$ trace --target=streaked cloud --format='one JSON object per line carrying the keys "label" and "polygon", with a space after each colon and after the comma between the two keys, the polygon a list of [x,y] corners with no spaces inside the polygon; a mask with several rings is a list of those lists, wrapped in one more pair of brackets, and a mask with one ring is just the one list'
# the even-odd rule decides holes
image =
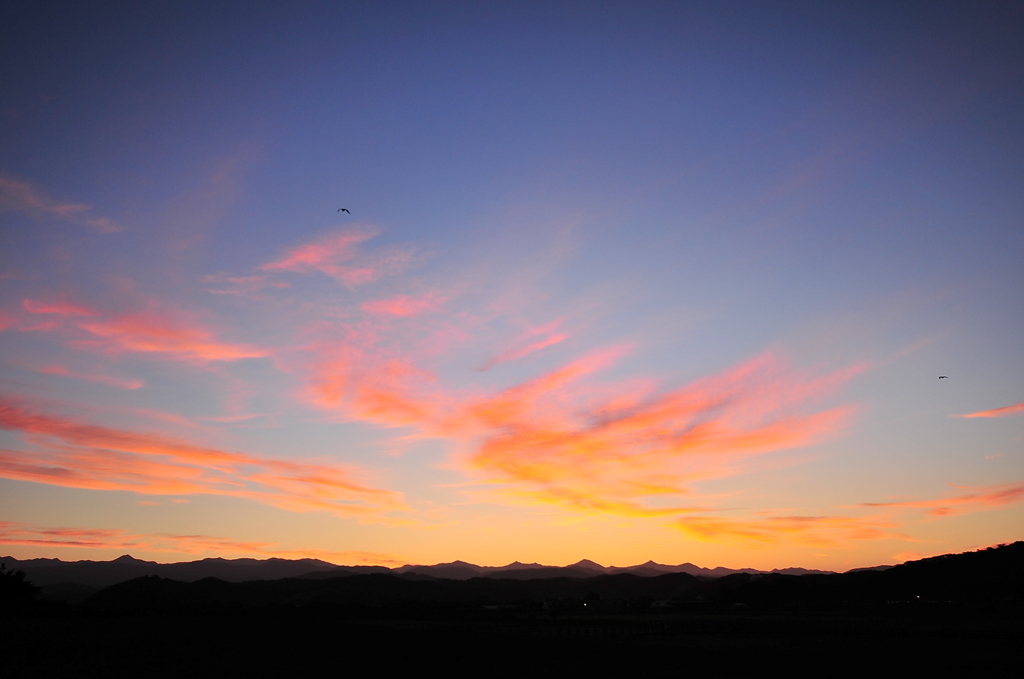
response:
{"label": "streaked cloud", "polygon": [[982,411],[967,414],[953,415],[954,417],[967,418],[993,418],[1019,414],[1024,413],[1024,401],[1013,405]]}
{"label": "streaked cloud", "polygon": [[849,541],[876,540],[894,538],[905,539],[906,536],[892,531],[896,524],[887,520],[846,516],[774,516],[757,519],[733,519],[716,516],[695,516],[681,518],[675,523],[676,527],[689,537],[706,542],[724,542],[737,541],[751,544],[770,545],[785,541],[809,545],[831,545]]}
{"label": "streaked cloud", "polygon": [[483,427],[476,452],[469,456],[466,463],[494,482],[509,485],[537,499],[585,510],[617,508],[614,512],[636,515],[665,511],[646,501],[654,497],[687,495],[692,481],[735,473],[743,458],[778,450],[802,447],[829,439],[846,425],[852,410],[846,406],[816,412],[807,406],[855,374],[859,368],[838,371],[819,377],[788,370],[778,358],[767,354],[723,373],[668,392],[638,393],[629,399],[588,396],[592,389],[584,378],[613,363],[616,354],[599,352],[535,380],[465,408]]}
{"label": "streaked cloud", "polygon": [[0,176],[0,212],[21,211],[39,218],[48,217],[76,223],[96,233],[107,234],[123,231],[123,227],[107,217],[90,215],[91,206],[87,204],[59,202],[50,198],[40,189],[27,182],[8,177]]}
{"label": "streaked cloud", "polygon": [[119,529],[53,528],[38,527],[15,522],[0,521],[0,544],[87,549],[118,549],[187,555],[215,555],[225,557],[287,558],[291,559],[314,558],[338,564],[358,564],[396,566],[405,563],[392,555],[362,551],[334,551],[315,549],[288,549],[272,542],[246,541],[200,534],[184,535],[165,533],[141,534]]}
{"label": "streaked cloud", "polygon": [[563,322],[559,320],[538,328],[531,328],[513,339],[507,348],[487,361],[480,367],[480,371],[486,371],[500,364],[516,360],[566,340],[570,334],[558,331]]}
{"label": "streaked cloud", "polygon": [[334,342],[310,368],[309,397],[313,403],[345,414],[349,418],[386,426],[413,428],[419,435],[454,439],[464,451],[455,464],[499,493],[504,502],[552,504],[586,512],[595,511],[630,516],[664,516],[693,510],[676,502],[652,501],[655,497],[678,497],[690,492],[688,483],[737,472],[746,457],[810,445],[829,439],[845,427],[853,410],[848,406],[815,410],[814,404],[866,367],[862,365],[819,374],[791,369],[774,354],[766,354],[719,374],[675,390],[637,389],[633,383],[602,382],[595,377],[631,351],[627,346],[600,348],[537,377],[488,395],[446,388],[436,374],[416,364],[410,356],[385,351],[352,330],[343,342]]}
{"label": "streaked cloud", "polygon": [[144,383],[140,380],[136,379],[125,379],[99,374],[85,373],[71,370],[60,364],[51,364],[37,369],[37,371],[43,374],[60,376],[119,387],[125,389],[132,390],[137,389],[142,387]]}
{"label": "streaked cloud", "polygon": [[98,337],[112,349],[148,353],[159,353],[193,361],[230,361],[267,356],[266,350],[239,344],[230,344],[217,341],[213,333],[192,323],[156,313],[142,313],[108,317],[102,320],[79,322],[78,327]]}
{"label": "streaked cloud", "polygon": [[292,511],[326,511],[342,516],[367,516],[406,508],[399,493],[370,487],[356,480],[361,473],[351,468],[268,459],[201,446],[156,434],[131,432],[43,414],[9,398],[0,398],[0,428],[21,432],[32,450],[0,449],[0,477],[78,488],[128,491],[151,495],[215,494],[243,498]]}
{"label": "streaked cloud", "polygon": [[368,314],[402,317],[406,318],[420,315],[424,313],[438,311],[445,299],[432,293],[418,297],[406,295],[401,295],[396,297],[369,301],[362,304],[361,309]]}
{"label": "streaked cloud", "polygon": [[361,250],[360,245],[380,234],[379,230],[374,228],[359,228],[328,234],[312,242],[297,246],[287,251],[280,259],[263,264],[260,269],[267,272],[322,273],[351,288],[398,273],[406,268],[413,258],[412,250],[402,247],[383,248],[368,252]]}
{"label": "streaked cloud", "polygon": [[290,283],[283,281],[272,281],[268,275],[244,276],[233,277],[223,274],[216,274],[203,277],[203,282],[213,286],[207,289],[214,294],[231,295],[261,299],[260,293],[267,289],[285,289],[291,287]]}
{"label": "streaked cloud", "polygon": [[184,313],[167,309],[152,303],[140,311],[125,313],[107,313],[86,306],[61,302],[47,303],[26,299],[23,303],[26,310],[32,314],[57,316],[62,323],[27,326],[22,330],[52,331],[57,330],[85,331],[71,341],[74,346],[110,353],[126,352],[155,353],[173,359],[196,363],[215,361],[230,361],[268,356],[268,350],[240,344],[225,343],[218,340],[214,332],[203,327]]}
{"label": "streaked cloud", "polygon": [[24,309],[32,314],[54,314],[64,316],[93,316],[100,315],[98,311],[81,305],[60,301],[43,302],[35,300],[26,299],[22,301]]}
{"label": "streaked cloud", "polygon": [[1024,499],[1024,483],[1011,483],[984,487],[968,488],[971,492],[941,499],[900,501],[877,503],[862,503],[864,507],[925,509],[930,514],[936,516],[954,515],[981,511],[1019,502]]}

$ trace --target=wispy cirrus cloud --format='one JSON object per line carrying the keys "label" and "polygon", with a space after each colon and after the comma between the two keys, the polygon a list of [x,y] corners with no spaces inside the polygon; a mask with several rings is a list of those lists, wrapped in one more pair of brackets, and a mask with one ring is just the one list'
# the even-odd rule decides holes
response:
{"label": "wispy cirrus cloud", "polygon": [[0,332],[1,332],[16,325],[18,321],[16,317],[7,313],[0,311]]}
{"label": "wispy cirrus cloud", "polygon": [[[470,356],[489,356],[480,371],[522,359],[569,339],[562,317],[524,329],[489,350],[480,347],[510,325],[523,327],[514,308],[474,313],[467,296],[428,293],[358,301],[323,316],[303,331],[309,339],[297,363],[287,368],[302,373],[304,400],[345,419],[407,430],[404,440],[437,436],[456,443],[450,465],[466,473],[482,490],[467,491],[501,503],[555,506],[577,512],[636,517],[677,517],[710,511],[694,500],[692,483],[741,472],[753,456],[811,445],[833,438],[846,427],[855,409],[851,406],[822,407],[819,403],[867,367],[863,363],[838,370],[799,371],[772,352],[677,389],[661,389],[655,379],[609,379],[601,377],[634,349],[613,345],[575,356],[535,377],[501,388],[486,388],[451,379],[450,358],[461,358],[462,370],[472,367]],[[286,252],[282,257],[261,267],[262,272],[323,273],[350,287],[375,278],[377,273],[361,273],[365,256],[359,249],[377,232],[358,230],[332,234]]]}
{"label": "wispy cirrus cloud", "polygon": [[557,320],[544,326],[536,328],[531,328],[511,340],[508,347],[485,362],[478,370],[486,371],[500,364],[517,360],[568,339],[569,334],[558,330],[564,321]]}
{"label": "wispy cirrus cloud", "polygon": [[985,487],[963,488],[971,492],[940,499],[899,501],[874,503],[864,503],[860,506],[875,508],[922,509],[935,516],[954,515],[986,510],[1018,502],[1024,500],[1024,483],[1012,483]]}
{"label": "wispy cirrus cloud", "polygon": [[0,544],[85,549],[119,549],[190,555],[215,555],[225,557],[237,557],[316,558],[334,563],[396,566],[405,563],[392,555],[362,551],[334,551],[314,549],[289,549],[272,542],[248,541],[199,534],[185,535],[166,533],[141,534],[119,529],[59,528],[38,527],[21,523],[0,521]]}
{"label": "wispy cirrus cloud", "polygon": [[281,281],[272,281],[268,275],[242,276],[233,277],[222,274],[215,274],[203,277],[202,281],[213,286],[208,289],[213,294],[249,297],[258,299],[262,298],[261,292],[268,289],[286,289],[292,286],[289,282]]}
{"label": "wispy cirrus cloud", "polygon": [[425,313],[439,311],[445,299],[437,294],[431,293],[420,296],[400,295],[392,298],[373,300],[361,304],[361,310],[372,315],[393,316],[407,318],[413,317]]}
{"label": "wispy cirrus cloud", "polygon": [[312,242],[297,246],[289,250],[279,259],[261,265],[260,270],[268,272],[321,273],[348,287],[353,288],[404,270],[413,259],[412,250],[402,247],[384,248],[369,252],[362,251],[359,246],[380,234],[378,229],[368,227],[351,229],[326,235]]}
{"label": "wispy cirrus cloud", "polygon": [[58,301],[44,302],[36,300],[24,299],[23,304],[24,309],[32,314],[53,314],[63,316],[95,316],[100,314],[97,310],[81,305],[63,301]]}
{"label": "wispy cirrus cloud", "polygon": [[50,217],[79,224],[96,233],[105,234],[116,233],[124,229],[108,217],[90,215],[91,206],[87,204],[59,202],[48,197],[43,191],[29,183],[9,177],[0,176],[0,212],[20,211],[38,217]]}
{"label": "wispy cirrus cloud", "polygon": [[475,453],[467,457],[468,464],[496,482],[508,484],[531,497],[586,510],[614,506],[628,514],[642,515],[654,510],[645,500],[659,496],[687,494],[689,482],[734,473],[740,460],[753,455],[810,445],[830,438],[845,426],[852,411],[849,406],[808,413],[807,404],[834,389],[863,367],[855,367],[818,377],[791,372],[770,353],[726,372],[673,391],[635,394],[632,398],[589,398],[586,377],[614,361],[615,354],[597,353],[543,377],[471,405],[467,410],[486,426]]}
{"label": "wispy cirrus cloud", "polygon": [[635,516],[661,516],[693,511],[677,504],[669,508],[651,498],[686,494],[689,482],[735,472],[736,466],[748,456],[814,444],[835,435],[850,420],[851,407],[816,410],[810,404],[831,392],[865,368],[861,365],[820,375],[792,370],[770,353],[721,374],[697,381],[680,389],[663,392],[597,381],[596,376],[630,351],[628,347],[611,347],[595,351],[538,377],[489,395],[445,388],[437,376],[402,354],[386,352],[356,333],[330,345],[329,353],[310,365],[308,393],[312,402],[355,419],[392,427],[411,427],[420,435],[455,439],[465,452],[455,464],[514,502],[554,504],[572,509]]}
{"label": "wispy cirrus cloud", "polygon": [[1024,402],[1012,405],[993,409],[966,414],[952,415],[953,417],[966,418],[994,418],[1020,414],[1024,414]]}
{"label": "wispy cirrus cloud", "polygon": [[352,468],[268,459],[201,446],[157,434],[141,433],[89,424],[43,414],[9,398],[0,398],[0,428],[21,432],[32,450],[0,449],[0,477],[78,488],[128,491],[151,495],[215,494],[243,498],[292,511],[326,511],[342,516],[366,516],[407,509],[399,493],[370,487],[356,480],[360,474]]}
{"label": "wispy cirrus cloud", "polygon": [[268,356],[269,351],[246,345],[218,341],[214,332],[203,327],[184,313],[164,308],[152,303],[140,311],[124,313],[109,313],[82,305],[63,302],[43,302],[25,299],[22,306],[31,314],[56,317],[60,322],[23,327],[24,330],[69,331],[76,332],[80,336],[72,340],[74,346],[110,353],[131,352],[159,354],[169,358],[195,363],[215,361],[230,361]]}
{"label": "wispy cirrus cloud", "polygon": [[66,377],[90,382],[110,385],[125,389],[132,390],[141,388],[144,384],[142,380],[134,379],[125,379],[99,374],[87,373],[71,370],[60,364],[51,364],[36,369],[37,372],[44,374]]}

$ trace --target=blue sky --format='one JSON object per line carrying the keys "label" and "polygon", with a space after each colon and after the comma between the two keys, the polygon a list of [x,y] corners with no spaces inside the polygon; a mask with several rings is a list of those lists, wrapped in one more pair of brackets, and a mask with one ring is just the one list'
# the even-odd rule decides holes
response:
{"label": "blue sky", "polygon": [[0,540],[14,556],[108,557],[128,551],[164,561],[209,556],[313,555],[341,562],[660,561],[736,566],[845,568],[988,545],[1018,537],[1024,488],[1021,376],[1024,371],[1022,12],[1020,4],[864,3],[411,3],[63,5],[24,3],[3,26],[0,127],[0,395],[7,413],[0,436]]}

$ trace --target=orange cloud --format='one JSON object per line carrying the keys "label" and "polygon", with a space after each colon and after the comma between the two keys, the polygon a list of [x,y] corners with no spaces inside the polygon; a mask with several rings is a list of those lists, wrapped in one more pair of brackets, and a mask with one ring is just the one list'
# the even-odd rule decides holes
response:
{"label": "orange cloud", "polygon": [[777,450],[809,445],[828,438],[843,427],[850,413],[848,407],[808,413],[798,412],[805,401],[820,396],[851,375],[856,369],[808,379],[785,373],[775,358],[767,355],[713,378],[708,378],[673,392],[638,396],[631,402],[587,402],[586,387],[575,382],[608,362],[610,356],[597,356],[470,406],[463,412],[485,426],[476,452],[468,457],[468,465],[493,481],[515,485],[534,498],[577,507],[602,509],[614,505],[636,515],[656,510],[643,503],[645,497],[686,493],[685,482],[729,472],[730,460]]}
{"label": "orange cloud", "polygon": [[34,449],[30,452],[6,449],[0,450],[0,477],[78,488],[129,491],[153,495],[215,494],[244,498],[292,511],[321,510],[344,516],[377,514],[406,508],[399,493],[369,487],[355,481],[356,471],[340,467],[264,459],[195,445],[154,434],[145,434],[81,423],[34,412],[8,399],[0,399],[0,428],[22,432]]}
{"label": "orange cloud", "polygon": [[210,555],[242,557],[315,558],[335,563],[398,566],[404,562],[391,555],[360,551],[333,551],[310,549],[285,549],[268,542],[239,541],[226,538],[202,535],[150,534],[136,534],[117,529],[41,528],[13,522],[0,522],[0,544],[91,549],[120,549],[193,555]]}
{"label": "orange cloud", "polygon": [[[88,333],[89,338],[75,341],[76,346],[114,352],[124,351],[162,354],[175,359],[196,363],[215,361],[228,361],[267,356],[269,351],[245,345],[224,343],[217,340],[214,333],[177,313],[163,310],[151,304],[148,310],[135,313],[108,314],[83,306],[64,303],[43,303],[26,299],[23,306],[32,314],[47,314],[63,317],[71,327]],[[52,324],[46,327],[36,326],[35,330],[54,330],[68,327],[60,324]]]}
{"label": "orange cloud", "polygon": [[864,503],[860,506],[871,507],[915,508],[925,509],[931,514],[937,516],[954,515],[983,510],[1017,502],[1024,499],[1024,483],[1012,483],[978,488],[973,492],[949,498],[935,500],[903,501],[883,503]]}
{"label": "orange cloud", "polygon": [[1024,402],[1021,403],[989,410],[981,411],[968,414],[954,415],[955,417],[968,418],[992,418],[1024,413]]}
{"label": "orange cloud", "polygon": [[261,265],[260,270],[272,272],[322,273],[349,287],[354,287],[400,271],[413,259],[410,251],[396,247],[369,254],[360,252],[358,246],[378,235],[379,231],[372,229],[361,229],[326,235],[318,240],[291,249],[279,260]]}
{"label": "orange cloud", "polygon": [[487,371],[499,364],[519,359],[565,340],[570,336],[566,333],[557,332],[557,328],[561,325],[561,321],[556,321],[540,328],[531,329],[516,338],[510,343],[511,347],[491,358],[481,366],[480,371]]}
{"label": "orange cloud", "polygon": [[141,388],[144,384],[141,380],[133,379],[128,380],[102,375],[83,373],[72,371],[61,365],[54,364],[37,369],[39,373],[62,376],[91,382],[111,385],[130,390]]}
{"label": "orange cloud", "polygon": [[[323,321],[307,332],[315,339],[305,346],[298,368],[306,375],[302,396],[310,403],[351,420],[409,430],[403,438],[440,437],[458,444],[451,464],[480,481],[489,497],[525,504],[547,503],[577,511],[633,516],[677,516],[698,510],[679,499],[695,481],[737,473],[752,456],[819,443],[837,435],[851,419],[853,407],[821,407],[819,402],[866,368],[865,364],[827,372],[795,371],[772,353],[674,390],[658,390],[656,380],[607,380],[600,375],[631,349],[611,346],[573,359],[532,379],[497,390],[447,384],[437,366],[452,355],[464,370],[466,351],[452,351],[485,327],[486,319],[468,314],[425,314],[423,298],[401,296],[361,303],[357,310],[344,309],[339,322]],[[281,260],[263,266],[264,271],[326,271],[324,262],[350,263],[358,258],[357,247],[373,234],[358,232],[334,235],[290,251]],[[485,370],[565,341],[568,336],[559,320],[523,332],[482,366]]]}
{"label": "orange cloud", "polygon": [[767,545],[785,540],[810,545],[829,545],[854,540],[873,540],[906,537],[889,531],[893,524],[875,519],[840,516],[778,516],[757,520],[736,520],[711,516],[680,518],[675,525],[688,536],[704,542],[737,541]]}
{"label": "orange cloud", "polygon": [[851,415],[850,407],[808,411],[809,403],[827,394],[864,368],[857,366],[818,377],[789,370],[770,353],[726,372],[665,394],[594,382],[595,375],[621,357],[629,348],[615,347],[594,352],[532,380],[489,395],[445,390],[433,373],[376,349],[359,334],[331,347],[331,357],[310,367],[309,398],[322,407],[340,411],[352,418],[393,427],[412,427],[421,435],[454,438],[466,451],[455,463],[508,498],[529,503],[545,502],[579,510],[634,516],[660,516],[693,510],[651,499],[687,493],[686,482],[730,473],[745,457],[818,443],[841,431]]}

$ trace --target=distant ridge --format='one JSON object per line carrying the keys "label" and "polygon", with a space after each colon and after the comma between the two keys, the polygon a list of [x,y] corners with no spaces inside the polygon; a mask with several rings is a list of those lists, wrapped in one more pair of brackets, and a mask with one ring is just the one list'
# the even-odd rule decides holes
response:
{"label": "distant ridge", "polygon": [[[799,568],[787,568],[762,571],[755,569],[701,568],[693,564],[665,565],[651,561],[631,567],[606,567],[589,560],[561,567],[515,562],[500,567],[482,566],[460,561],[431,565],[407,565],[393,569],[380,566],[340,566],[316,559],[236,559],[210,558],[189,562],[162,564],[125,555],[110,561],[87,561],[65,562],[58,559],[19,560],[12,557],[0,557],[8,569],[25,571],[30,582],[43,588],[39,598],[80,603],[101,589],[142,578],[172,581],[184,584],[212,580],[230,583],[281,581],[333,581],[340,579],[384,578],[390,581],[448,583],[493,582],[495,587],[512,587],[512,582],[561,582],[560,588],[574,589],[572,582],[611,579],[621,584],[623,578],[639,581],[690,578],[688,586],[704,583],[694,591],[714,598],[720,588],[730,589],[752,583],[805,583],[801,587],[819,587],[812,583],[831,582],[857,583],[884,573],[884,580],[870,580],[876,583],[924,582],[941,571],[943,577],[964,580],[960,588],[992,587],[996,581],[1011,582],[1024,552],[1024,541],[985,550],[945,555],[898,565],[854,569],[843,574]],[[986,569],[996,578],[987,585],[969,584],[968,580],[987,580]]]}
{"label": "distant ridge", "polygon": [[[412,611],[442,611],[476,615],[485,611],[616,613],[645,610],[734,611],[742,610],[835,611],[850,610],[942,612],[958,610],[950,607],[985,605],[1017,610],[1024,601],[1024,541],[983,550],[916,561],[881,570],[861,570],[840,574],[735,573],[719,578],[701,577],[678,571],[647,577],[633,573],[601,573],[574,565],[563,568],[513,568],[504,575],[464,579],[428,577],[413,568],[400,572],[355,574],[324,570],[311,577],[232,583],[213,577],[189,583],[153,576],[136,578],[104,589],[81,601],[82,606],[100,611],[183,611],[267,610],[283,606],[295,611],[304,606],[359,616],[372,609],[375,615],[404,615]],[[587,573],[585,577],[552,576],[523,578],[519,574],[538,571]],[[472,564],[439,564],[442,569],[471,570]],[[644,563],[637,569],[649,573],[653,567]]]}
{"label": "distant ridge", "polygon": [[44,588],[59,585],[84,585],[94,588],[101,588],[143,576],[158,576],[184,582],[191,582],[211,577],[231,582],[303,577],[318,578],[371,573],[389,573],[411,577],[425,577],[439,579],[466,580],[479,577],[525,580],[558,577],[581,578],[626,573],[649,578],[669,573],[686,573],[693,576],[717,578],[738,573],[777,573],[794,575],[821,574],[829,572],[799,568],[791,568],[762,571],[755,569],[702,568],[690,563],[667,565],[652,561],[629,567],[607,567],[586,559],[564,567],[515,562],[502,566],[482,566],[462,561],[456,561],[432,565],[406,565],[392,569],[382,566],[341,566],[317,559],[241,559],[208,558],[195,561],[164,564],[137,559],[127,554],[110,561],[66,561],[44,558],[20,560],[8,556],[0,558],[11,569],[25,571],[30,581]]}
{"label": "distant ridge", "polygon": [[263,560],[247,558],[236,559],[210,558],[195,561],[165,564],[137,559],[127,554],[110,561],[81,561],[67,562],[57,559],[39,559],[19,560],[12,557],[0,557],[0,561],[6,564],[8,569],[25,571],[30,581],[39,586],[73,583],[101,588],[136,578],[155,575],[188,583],[212,576],[230,582],[240,582],[252,580],[268,580],[293,577],[324,571],[350,571],[354,573],[389,572],[388,568],[373,566],[342,567],[315,559],[290,560],[274,558]]}

